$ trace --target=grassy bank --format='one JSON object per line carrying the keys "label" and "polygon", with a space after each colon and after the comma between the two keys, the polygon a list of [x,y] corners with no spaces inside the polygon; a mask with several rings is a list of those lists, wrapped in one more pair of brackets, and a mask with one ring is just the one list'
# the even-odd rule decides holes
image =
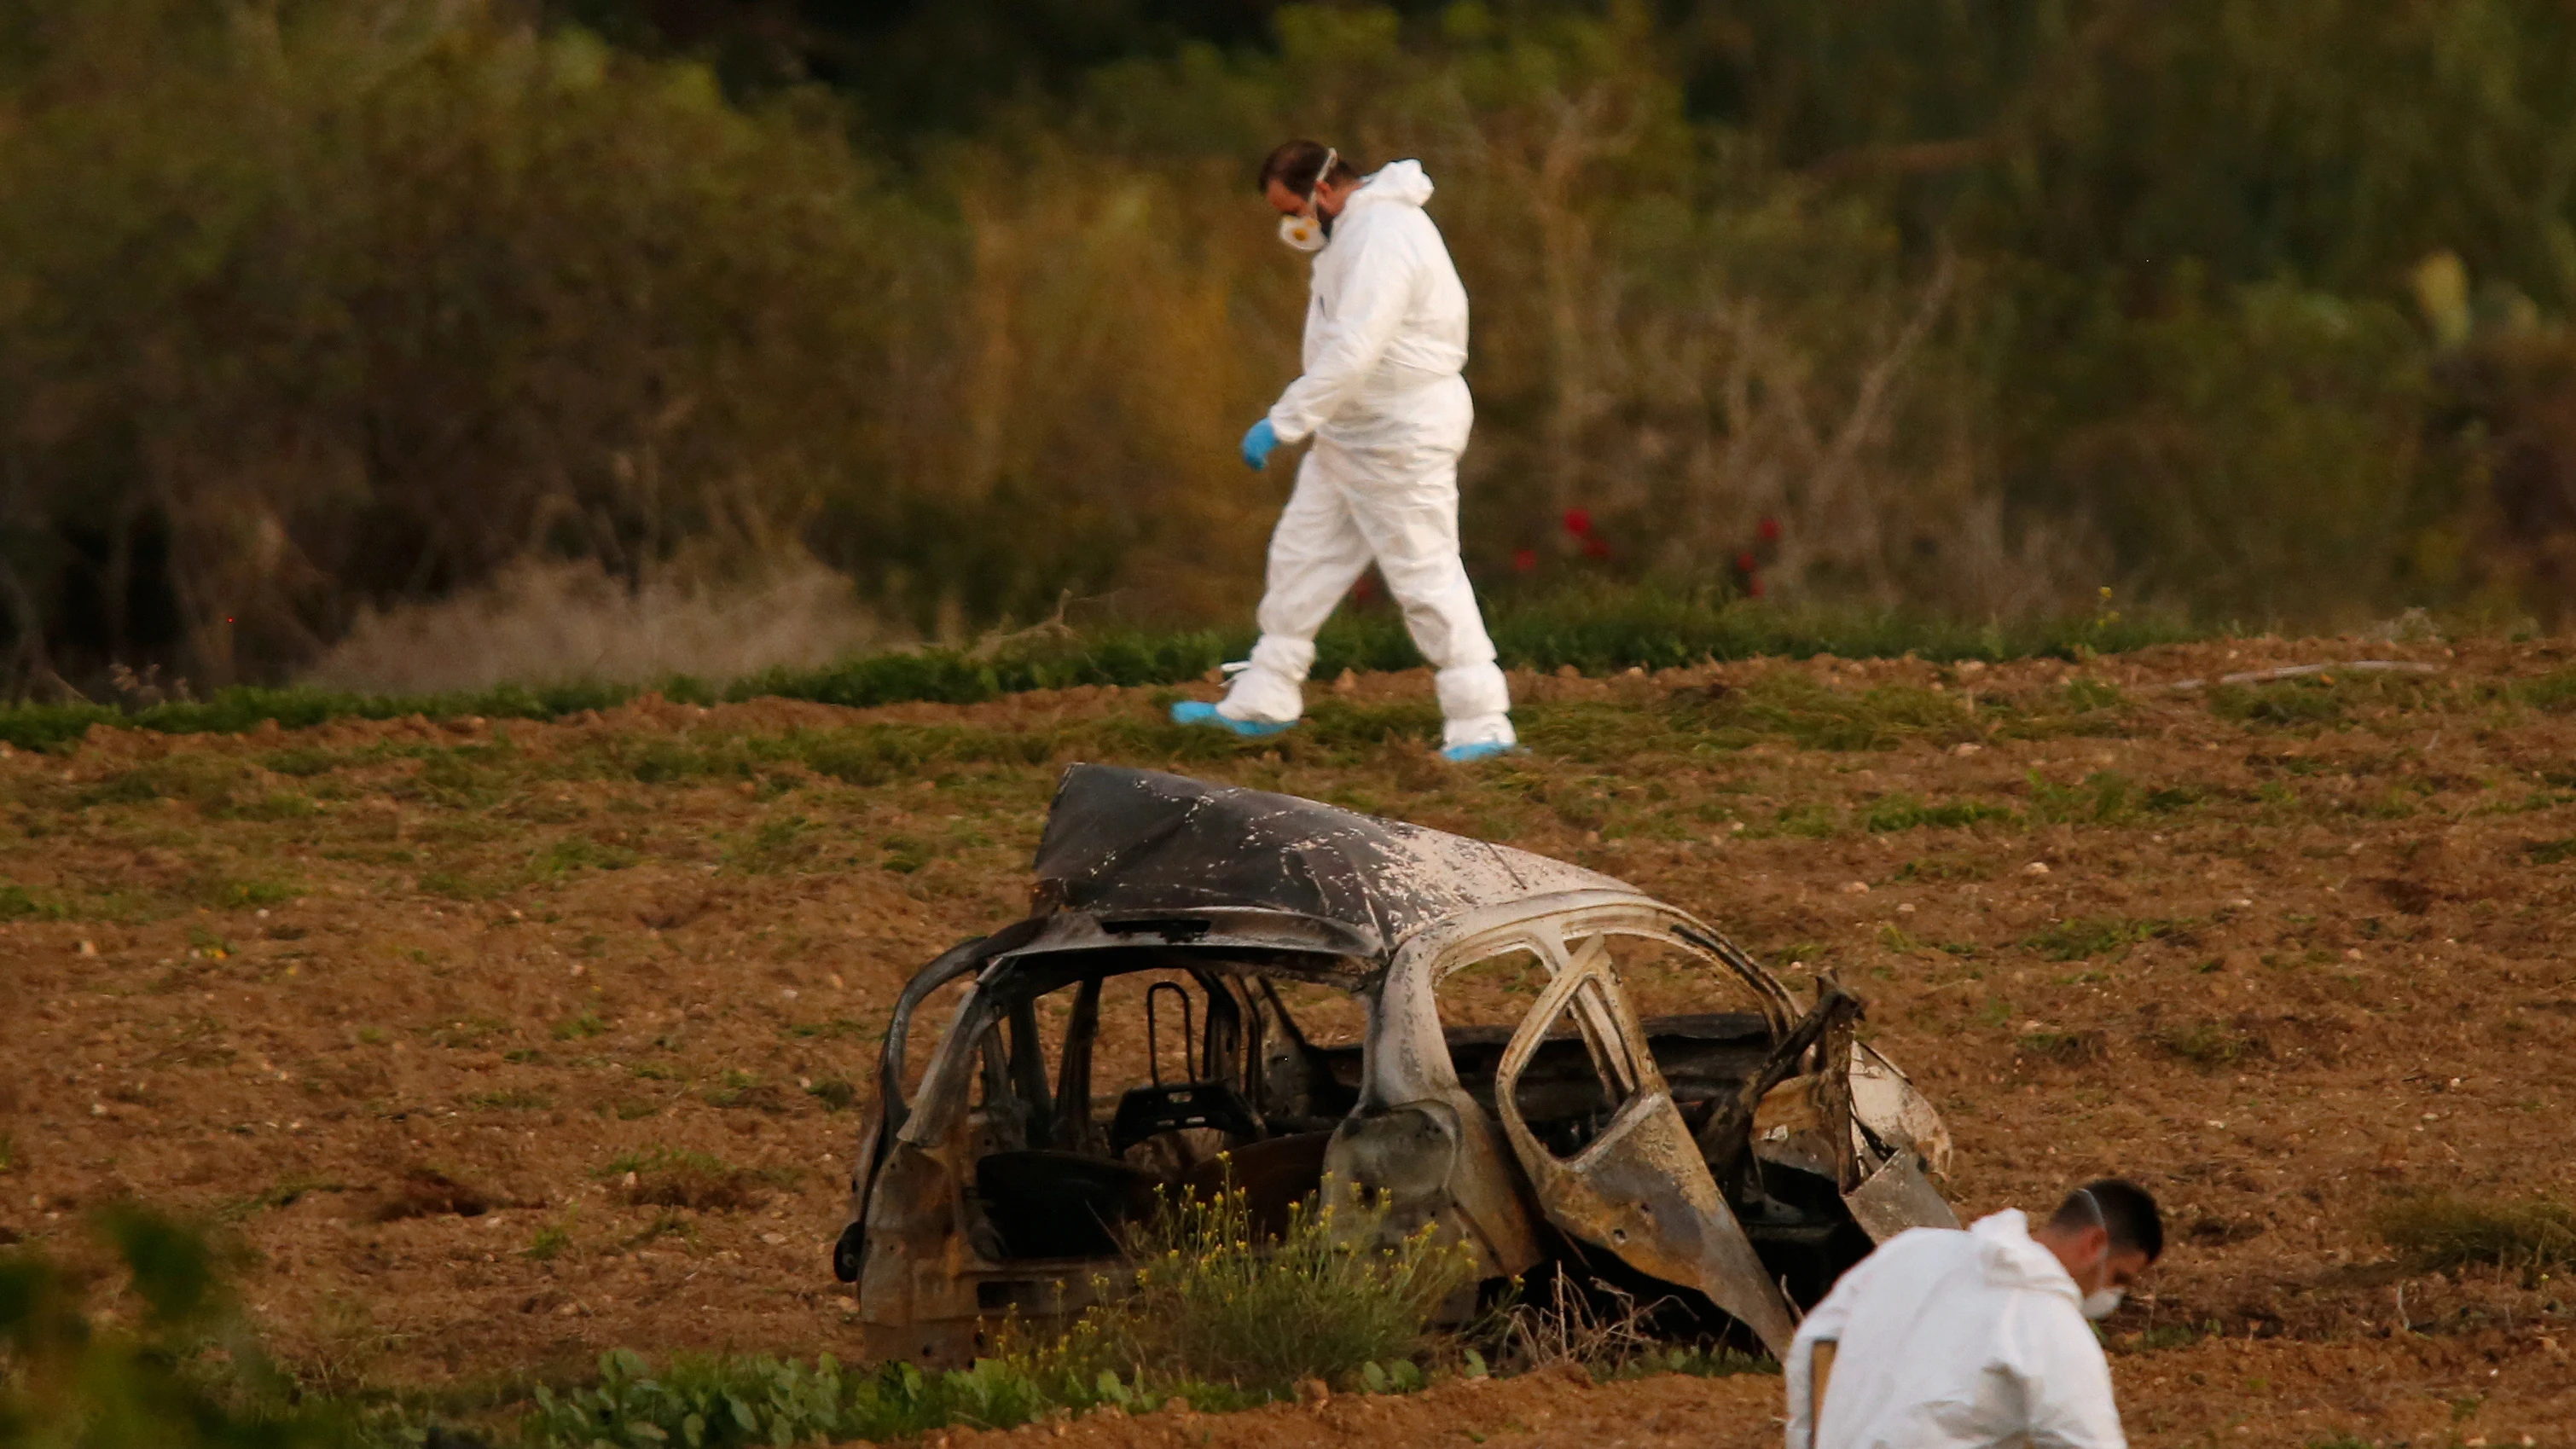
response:
{"label": "grassy bank", "polygon": [[[163,701],[133,708],[94,701],[0,707],[0,742],[24,749],[57,748],[99,723],[174,733],[240,732],[271,722],[294,729],[342,718],[463,717],[551,719],[614,706],[651,690],[676,701],[706,704],[772,696],[859,708],[913,702],[966,704],[1031,690],[1099,685],[1146,686],[1192,682],[1251,646],[1248,631],[1118,632],[1024,636],[967,648],[933,648],[869,655],[819,669],[773,670],[726,682],[677,677],[652,685],[582,682],[430,695],[364,695],[305,688],[233,687],[203,700]],[[1505,667],[1601,674],[1766,656],[1919,657],[1941,660],[2077,657],[2193,637],[2177,623],[2104,618],[1986,626],[1895,614],[1790,613],[1756,605],[1717,605],[1646,591],[1595,598],[1500,606],[1492,615],[1492,632]],[[1417,667],[1421,662],[1396,614],[1382,610],[1338,618],[1318,641],[1317,676]]]}

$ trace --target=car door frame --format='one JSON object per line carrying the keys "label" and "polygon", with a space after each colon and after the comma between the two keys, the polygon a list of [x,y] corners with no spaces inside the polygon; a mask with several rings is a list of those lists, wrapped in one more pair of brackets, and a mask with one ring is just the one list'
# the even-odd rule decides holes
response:
{"label": "car door frame", "polygon": [[[1516,1027],[1496,1070],[1495,1113],[1545,1215],[1557,1228],[1651,1276],[1696,1290],[1753,1331],[1775,1354],[1786,1351],[1794,1326],[1790,1309],[1714,1181],[1661,1074],[1606,948],[1577,953],[1568,943],[1617,934],[1662,940],[1704,959],[1711,954],[1677,928],[1687,924],[1651,901],[1612,898],[1507,921],[1473,922],[1442,941],[1427,973],[1435,979],[1506,951],[1529,950],[1549,972],[1550,980]],[[1511,1091],[1552,1026],[1572,1005],[1598,1070],[1605,1065],[1604,1047],[1623,1059],[1627,1096],[1597,1136],[1570,1160],[1557,1158],[1528,1126]],[[1747,980],[1768,1019],[1781,1014],[1764,981]],[[1733,962],[1717,961],[1742,976]]]}

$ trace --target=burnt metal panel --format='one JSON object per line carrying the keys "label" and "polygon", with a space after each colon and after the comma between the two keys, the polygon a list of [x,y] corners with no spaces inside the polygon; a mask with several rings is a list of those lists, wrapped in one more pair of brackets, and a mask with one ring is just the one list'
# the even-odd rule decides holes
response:
{"label": "burnt metal panel", "polygon": [[[1534,1004],[1499,1065],[1495,1097],[1505,1130],[1548,1218],[1566,1233],[1609,1250],[1638,1271],[1696,1290],[1753,1331],[1775,1355],[1785,1355],[1794,1329],[1790,1310],[1720,1190],[1644,1044],[1645,1035],[1601,952],[1570,959],[1559,944],[1547,957],[1558,974]],[[1599,1134],[1570,1159],[1559,1159],[1534,1134],[1515,1101],[1514,1085],[1557,1017],[1588,983],[1596,985],[1632,1077],[1633,1092]]]}
{"label": "burnt metal panel", "polygon": [[1632,890],[1611,877],[1529,853],[1284,795],[1216,785],[1159,772],[1077,763],[1063,774],[1036,857],[1036,897],[1042,908],[1085,911],[1100,916],[1179,913],[1216,906],[1262,907],[1366,928],[1388,949],[1423,927],[1483,906],[1549,893],[1590,889]]}
{"label": "burnt metal panel", "polygon": [[1960,1225],[1954,1211],[1925,1175],[1918,1155],[1909,1150],[1895,1153],[1842,1199],[1855,1220],[1874,1242],[1882,1242],[1912,1227],[1956,1228]]}

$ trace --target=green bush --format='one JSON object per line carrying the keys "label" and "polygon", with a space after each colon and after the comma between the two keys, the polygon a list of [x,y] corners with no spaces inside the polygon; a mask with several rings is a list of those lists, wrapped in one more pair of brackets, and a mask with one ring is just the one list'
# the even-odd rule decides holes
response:
{"label": "green bush", "polygon": [[1107,1303],[1087,1311],[1061,1342],[1027,1357],[1039,1376],[1086,1384],[1102,1372],[1124,1372],[1143,1384],[1214,1385],[1258,1397],[1285,1397],[1307,1378],[1349,1386],[1426,1356],[1437,1340],[1430,1322],[1445,1302],[1472,1283],[1472,1261],[1460,1246],[1442,1241],[1431,1224],[1385,1248],[1386,1207],[1327,1179],[1322,1191],[1295,1207],[1276,1238],[1258,1228],[1242,1192],[1171,1198],[1131,1245],[1132,1276]]}
{"label": "green bush", "polygon": [[678,1444],[698,1449],[909,1437],[950,1425],[1007,1429],[1056,1412],[1104,1405],[1149,1409],[1177,1392],[1203,1408],[1285,1397],[1305,1378],[1321,1378],[1370,1393],[1419,1388],[1426,1380],[1420,1361],[1437,1341],[1428,1320],[1472,1273],[1464,1252],[1438,1243],[1429,1227],[1385,1251],[1374,1246],[1385,1211],[1329,1186],[1299,1209],[1276,1239],[1256,1231],[1241,1193],[1171,1200],[1134,1244],[1133,1278],[1055,1341],[1024,1341],[968,1370],[927,1374],[907,1363],[848,1371],[827,1355],[813,1365],[760,1357],[676,1358],[658,1372],[629,1350],[603,1354],[597,1384],[560,1394],[541,1388],[521,1430],[527,1449],[583,1449]]}
{"label": "green bush", "polygon": [[297,1404],[289,1382],[271,1366],[218,1281],[211,1252],[200,1237],[168,1220],[133,1208],[117,1208],[96,1215],[95,1228],[125,1270],[144,1311],[131,1327],[92,1318],[82,1309],[80,1279],[30,1250],[0,1253],[0,1444],[38,1449],[277,1449],[349,1442],[357,1423],[330,1405]]}
{"label": "green bush", "polygon": [[640,1355],[620,1349],[602,1355],[598,1383],[559,1395],[542,1387],[535,1391],[536,1408],[521,1421],[521,1442],[528,1449],[628,1449],[670,1445],[715,1449],[908,1437],[941,1427],[1009,1428],[1029,1422],[1060,1403],[1024,1371],[990,1360],[966,1371],[926,1374],[906,1363],[873,1370],[846,1370],[828,1354],[812,1365],[763,1357],[677,1357],[657,1374]]}

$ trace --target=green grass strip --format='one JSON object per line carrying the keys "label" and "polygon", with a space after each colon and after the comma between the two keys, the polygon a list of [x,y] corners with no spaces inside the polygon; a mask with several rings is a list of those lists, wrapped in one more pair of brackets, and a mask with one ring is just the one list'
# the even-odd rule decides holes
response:
{"label": "green grass strip", "polygon": [[[938,647],[870,655],[819,668],[767,670],[720,686],[680,676],[649,685],[574,683],[423,695],[364,695],[301,687],[234,687],[200,701],[169,702],[131,709],[87,702],[0,706],[0,741],[20,749],[60,749],[98,723],[180,734],[245,732],[270,721],[294,729],[341,719],[451,718],[552,719],[617,705],[652,691],[678,702],[705,704],[775,696],[858,708],[914,702],[970,704],[1030,690],[1104,685],[1153,686],[1189,683],[1250,648],[1250,633],[1114,631],[969,648]],[[2073,658],[2198,637],[2177,624],[2122,620],[1980,626],[1894,614],[1792,613],[1752,604],[1718,605],[1644,590],[1585,598],[1502,603],[1490,624],[1504,666],[1595,675],[1760,657],[1919,657],[1935,661]],[[1418,667],[1421,659],[1392,611],[1356,613],[1335,621],[1318,641],[1317,677]]]}

